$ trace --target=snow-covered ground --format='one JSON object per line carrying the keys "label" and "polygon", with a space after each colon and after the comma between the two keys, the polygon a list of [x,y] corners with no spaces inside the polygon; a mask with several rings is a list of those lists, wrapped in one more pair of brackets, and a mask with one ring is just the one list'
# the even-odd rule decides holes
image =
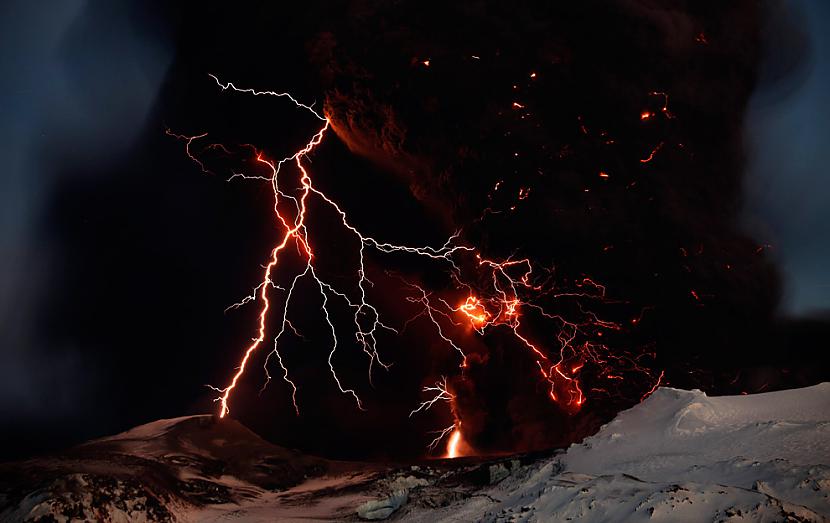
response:
{"label": "snow-covered ground", "polygon": [[413,521],[581,521],[585,522],[640,521],[826,521],[830,513],[830,382],[812,387],[747,396],[709,397],[703,392],[661,388],[641,404],[623,412],[593,436],[569,448],[565,454],[523,470],[468,501],[436,511],[412,510],[406,518]]}
{"label": "snow-covered ground", "polygon": [[[830,382],[807,388],[738,397],[708,397],[703,392],[661,388],[639,405],[621,413],[595,435],[551,458],[437,461],[429,464],[388,466],[324,461],[269,444],[236,422],[200,416],[158,421],[112,437],[92,441],[62,455],[0,467],[0,521],[72,520],[72,514],[107,521],[358,521],[361,517],[386,517],[392,521],[437,522],[633,521],[721,522],[754,521],[829,521],[830,504]],[[17,478],[3,483],[3,474]]]}

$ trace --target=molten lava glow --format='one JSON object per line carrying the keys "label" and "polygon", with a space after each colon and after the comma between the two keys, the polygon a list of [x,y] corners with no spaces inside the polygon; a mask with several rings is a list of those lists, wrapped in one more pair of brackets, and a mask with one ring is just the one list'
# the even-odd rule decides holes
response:
{"label": "molten lava glow", "polygon": [[450,435],[447,446],[447,451],[446,458],[456,458],[460,456],[459,450],[459,446],[461,439],[461,434],[460,427],[456,427],[454,431]]}
{"label": "molten lava glow", "polygon": [[479,327],[485,324],[489,318],[488,314],[483,305],[475,296],[468,296],[464,303],[460,305],[455,310],[460,312],[467,316],[475,327]]}
{"label": "molten lava glow", "polygon": [[[330,375],[341,393],[352,397],[358,409],[364,409],[357,391],[343,384],[332,362],[340,345],[339,331],[328,309],[336,304],[352,312],[349,331],[368,359],[368,375],[370,383],[375,363],[388,370],[377,349],[379,332],[399,333],[382,321],[378,310],[370,303],[368,294],[373,285],[364,268],[367,250],[380,254],[401,253],[445,266],[455,288],[440,295],[404,280],[411,293],[403,298],[421,311],[406,323],[422,319],[432,325],[437,336],[458,354],[460,380],[469,363],[461,340],[470,335],[469,325],[478,336],[492,329],[506,330],[539,368],[538,379],[547,384],[549,398],[568,412],[577,412],[587,400],[586,394],[608,395],[624,374],[645,376],[655,389],[660,383],[641,362],[645,355],[614,351],[592,340],[607,331],[621,329],[621,325],[603,320],[582,306],[583,301],[603,302],[606,289],[588,278],[576,282],[573,290],[564,290],[554,283],[551,270],[538,267],[528,259],[491,260],[483,257],[474,247],[461,244],[457,232],[440,245],[415,247],[382,242],[357,230],[339,204],[315,186],[306,159],[324,139],[332,124],[330,119],[286,93],[239,88],[210,75],[223,91],[285,98],[320,122],[319,130],[294,154],[276,161],[247,144],[241,149],[254,151],[253,161],[265,174],[234,173],[228,179],[266,181],[272,190],[274,219],[280,231],[261,278],[251,294],[229,308],[238,308],[254,301],[259,304],[255,336],[243,352],[238,366],[225,387],[217,388],[220,418],[229,414],[232,396],[254,357],[267,340],[270,317],[276,315],[278,325],[270,351],[264,357],[265,386],[270,382],[269,364],[275,360],[286,383],[291,387],[293,407],[299,415],[298,388],[282,358],[280,343],[286,334],[300,336],[288,317],[297,283],[310,280],[319,293],[321,315],[332,338],[327,360]],[[358,240],[356,271],[349,287],[342,288],[324,279],[315,266],[314,234],[308,220],[312,200],[315,208],[326,205],[339,218],[342,232]],[[423,392],[432,395],[409,414],[430,410],[437,402],[449,403],[453,424],[439,431],[429,446],[432,450],[448,435],[447,457],[456,457],[460,454],[461,422],[454,410],[455,398],[445,377],[433,386],[424,387]],[[189,136],[167,133],[185,142],[185,153],[206,173],[206,161],[193,147],[207,137],[207,133]],[[542,335],[523,326],[524,317],[548,325],[554,336]],[[300,269],[278,271],[282,257],[300,257]],[[589,391],[584,388],[580,373],[589,365],[595,378]],[[573,319],[550,309],[560,302],[571,303]],[[200,151],[220,150],[229,155],[232,149],[220,144],[206,144]],[[521,189],[520,200],[528,194],[530,189]],[[288,281],[284,288],[277,281]]]}

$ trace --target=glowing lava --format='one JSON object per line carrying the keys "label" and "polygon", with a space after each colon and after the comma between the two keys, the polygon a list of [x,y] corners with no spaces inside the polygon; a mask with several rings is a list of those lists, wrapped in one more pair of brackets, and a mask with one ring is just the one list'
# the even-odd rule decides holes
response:
{"label": "glowing lava", "polygon": [[448,440],[447,449],[447,458],[456,458],[460,456],[459,449],[461,439],[460,422],[455,429],[451,434]]}

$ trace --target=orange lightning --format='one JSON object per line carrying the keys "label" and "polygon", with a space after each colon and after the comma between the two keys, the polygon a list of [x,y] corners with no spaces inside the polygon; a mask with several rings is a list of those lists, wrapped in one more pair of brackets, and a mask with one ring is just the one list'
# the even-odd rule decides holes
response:
{"label": "orange lightning", "polygon": [[[570,412],[580,409],[587,399],[579,376],[587,365],[597,369],[595,374],[619,381],[621,372],[636,373],[651,377],[650,371],[639,363],[639,356],[617,353],[590,338],[621,327],[586,310],[577,302],[577,318],[565,318],[561,313],[551,312],[546,303],[568,300],[604,300],[605,288],[586,277],[575,283],[576,289],[563,290],[553,281],[552,270],[538,267],[528,259],[510,258],[500,261],[483,258],[475,248],[459,243],[460,231],[449,237],[442,245],[414,247],[380,241],[357,230],[339,204],[314,185],[306,160],[322,142],[331,127],[331,120],[287,93],[240,88],[209,75],[223,91],[287,99],[319,121],[320,128],[299,151],[276,162],[253,148],[255,164],[269,171],[267,176],[234,172],[230,179],[268,181],[274,197],[273,211],[281,236],[271,251],[261,279],[251,294],[229,308],[235,309],[252,302],[259,302],[255,337],[247,346],[227,386],[213,389],[219,392],[220,418],[229,414],[231,400],[253,357],[267,339],[269,318],[276,313],[280,322],[264,364],[267,385],[271,378],[268,367],[274,358],[282,371],[282,379],[291,387],[293,407],[299,415],[298,386],[291,380],[279,348],[285,332],[300,336],[288,317],[297,282],[309,278],[320,294],[322,316],[332,337],[328,360],[329,371],[340,392],[353,398],[358,408],[364,408],[356,390],[343,385],[332,361],[340,344],[338,330],[329,312],[330,303],[339,303],[352,312],[349,329],[368,359],[368,375],[371,383],[374,364],[387,368],[378,351],[379,331],[399,332],[382,321],[378,310],[369,302],[368,291],[374,285],[366,273],[364,258],[368,250],[379,254],[402,253],[445,265],[456,287],[451,293],[438,295],[406,281],[415,294],[404,298],[422,310],[410,322],[422,317],[431,323],[438,337],[460,356],[459,368],[462,376],[468,364],[462,341],[467,335],[483,335],[492,328],[506,329],[539,367],[542,378],[549,385],[549,397]],[[341,290],[317,274],[309,218],[311,200],[328,207],[339,217],[343,232],[359,241],[357,266],[351,290]],[[434,448],[448,435],[447,457],[458,457],[462,451],[461,422],[452,409],[455,399],[445,378],[422,391],[433,395],[412,411],[409,416],[428,410],[438,402],[449,403],[455,422],[441,431],[428,447]],[[284,289],[277,284],[279,262],[282,256],[295,256],[294,251],[304,262],[297,272],[287,274],[289,283]],[[192,136],[167,133],[185,142],[185,153],[205,172],[210,172],[194,147],[208,136],[207,132]],[[553,325],[555,336],[543,336],[524,327],[522,318],[530,318],[529,325],[542,321]],[[296,185],[292,186],[292,178],[285,179],[287,170],[296,171]],[[204,149],[230,150],[219,144],[207,144]],[[280,302],[273,299],[273,288],[284,292]],[[527,198],[530,188],[520,188],[519,199]],[[516,101],[513,108],[524,108]]]}
{"label": "orange lightning", "polygon": [[[308,258],[309,265],[313,256],[306,238],[297,235],[299,230],[304,227],[306,211],[306,199],[311,189],[310,179],[301,162],[302,157],[310,153],[322,140],[323,135],[330,125],[327,118],[323,127],[304,148],[293,155],[296,165],[302,174],[301,181],[303,188],[302,196],[300,198],[300,211],[294,225],[290,226],[285,218],[281,215],[278,207],[279,199],[278,193],[275,188],[275,212],[277,217],[286,230],[280,243],[273,249],[271,259],[266,267],[260,290],[260,298],[263,304],[259,317],[258,335],[246,350],[236,373],[220,398],[221,405],[220,418],[229,413],[228,402],[231,393],[244,373],[247,362],[253,353],[265,339],[266,320],[270,305],[267,291],[273,269],[276,267],[280,253],[288,244],[293,237],[302,246]],[[267,164],[274,170],[274,177],[276,180],[277,172],[274,164],[258,156],[257,161]],[[359,404],[359,399],[355,396]]]}
{"label": "orange lightning", "polygon": [[[364,235],[349,222],[346,214],[337,203],[315,187],[303,161],[322,141],[331,124],[329,119],[315,111],[312,105],[303,104],[289,94],[236,87],[233,83],[222,83],[215,75],[209,75],[221,89],[258,96],[273,96],[287,98],[322,122],[322,126],[304,147],[292,155],[277,162],[269,160],[261,153],[257,153],[255,161],[269,168],[271,174],[267,177],[236,173],[229,179],[266,180],[270,182],[274,198],[274,214],[283,231],[280,241],[272,250],[261,281],[250,295],[230,307],[237,308],[252,301],[260,301],[257,335],[247,347],[237,369],[228,385],[223,388],[212,387],[222,394],[216,399],[221,404],[220,417],[227,415],[232,394],[245,372],[250,359],[265,340],[267,319],[271,310],[270,288],[275,287],[274,274],[279,258],[290,244],[294,244],[305,258],[305,269],[294,275],[282,307],[282,324],[274,339],[274,347],[265,359],[266,383],[271,380],[267,366],[272,356],[276,358],[283,373],[283,378],[292,388],[292,398],[295,409],[299,414],[296,384],[290,379],[278,348],[279,341],[287,328],[296,333],[287,316],[294,289],[300,279],[310,276],[317,285],[320,293],[324,318],[331,332],[332,345],[328,360],[331,374],[341,392],[352,396],[358,407],[362,409],[362,403],[355,390],[343,386],[336,372],[332,361],[339,343],[336,329],[327,307],[330,299],[340,299],[354,312],[355,337],[369,358],[369,375],[371,380],[372,365],[376,363],[386,368],[377,350],[377,333],[379,329],[398,332],[381,321],[377,309],[367,301],[367,288],[373,284],[366,275],[364,260],[365,248],[371,248],[381,253],[403,252],[455,265],[451,257],[459,252],[472,251],[471,247],[455,244],[459,234],[454,234],[440,247],[413,247],[382,242]],[[307,224],[308,200],[313,197],[318,198],[335,210],[340,217],[343,227],[360,241],[357,277],[358,298],[354,299],[319,277],[315,271],[314,258]],[[299,196],[292,196],[280,186],[282,167],[293,163],[299,173]],[[202,170],[207,172],[205,165],[191,149],[194,141],[205,138],[207,133],[191,137],[167,133],[186,142],[186,153]],[[286,203],[294,213],[288,213],[282,207]],[[211,144],[206,148],[215,148],[219,144]]]}

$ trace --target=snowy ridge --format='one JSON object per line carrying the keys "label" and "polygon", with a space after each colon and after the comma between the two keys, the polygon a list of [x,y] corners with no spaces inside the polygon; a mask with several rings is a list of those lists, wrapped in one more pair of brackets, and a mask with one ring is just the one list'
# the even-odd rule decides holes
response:
{"label": "snowy ridge", "polygon": [[592,437],[570,447],[563,455],[518,473],[485,493],[494,501],[478,498],[442,510],[439,515],[412,511],[408,519],[415,521],[464,521],[473,520],[507,522],[560,521],[604,522],[623,521],[827,521],[830,516],[830,382],[811,387],[749,396],[709,397],[703,392],[661,388],[641,404],[621,413]]}
{"label": "snowy ridge", "polygon": [[589,473],[627,472],[647,480],[681,473],[696,461],[715,462],[742,456],[760,461],[782,459],[794,464],[813,465],[817,456],[830,457],[830,383],[824,383],[813,387],[745,396],[709,397],[699,390],[689,391],[667,388],[659,389],[641,404],[620,414],[595,435],[570,448],[562,461],[568,469]]}
{"label": "snowy ridge", "polygon": [[206,506],[237,503],[261,497],[265,493],[290,487],[325,473],[330,463],[270,444],[234,420],[219,420],[210,414],[156,421],[114,436],[93,440],[58,455],[39,458],[15,464],[0,464],[0,522],[39,521],[134,521],[159,522],[192,521],[191,514]]}
{"label": "snowy ridge", "polygon": [[592,436],[552,457],[470,458],[424,462],[418,465],[383,465],[324,461],[270,444],[234,420],[218,420],[211,416],[193,416],[149,423],[120,434],[87,443],[60,455],[0,466],[0,521],[71,521],[80,520],[180,522],[263,521],[359,521],[365,519],[423,522],[709,522],[822,522],[830,519],[830,382],[812,387],[747,396],[710,397],[702,392],[661,388],[639,405],[621,413]]}

